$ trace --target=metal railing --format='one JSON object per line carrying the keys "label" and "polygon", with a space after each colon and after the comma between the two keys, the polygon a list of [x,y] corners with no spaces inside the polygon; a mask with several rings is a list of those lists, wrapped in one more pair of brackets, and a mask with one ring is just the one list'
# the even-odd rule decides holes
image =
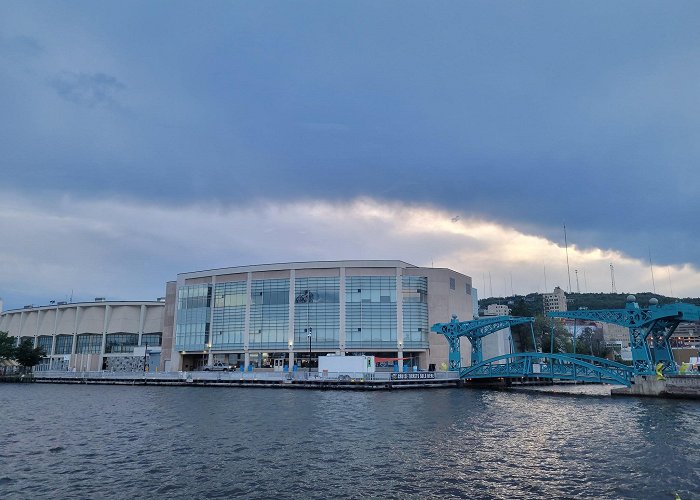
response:
{"label": "metal railing", "polygon": [[[319,382],[328,381],[382,381],[407,382],[420,379],[416,377],[403,380],[392,379],[393,372],[377,372],[373,373],[353,372],[323,372],[307,371],[285,372],[257,371],[241,372],[205,371],[173,372],[150,372],[86,371],[45,370],[33,373],[36,379],[94,380],[139,381],[143,380],[199,382],[214,381],[226,382],[247,381],[268,381],[272,382],[299,381],[315,381]],[[431,374],[430,380],[446,381],[459,379],[459,374],[455,372],[408,372],[407,376],[416,373]]]}

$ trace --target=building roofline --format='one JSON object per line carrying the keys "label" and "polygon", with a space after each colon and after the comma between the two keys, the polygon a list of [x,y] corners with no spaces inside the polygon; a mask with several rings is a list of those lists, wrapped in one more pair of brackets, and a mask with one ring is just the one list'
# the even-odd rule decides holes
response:
{"label": "building roofline", "polygon": [[0,312],[0,316],[10,313],[27,312],[42,310],[62,309],[80,306],[80,307],[99,306],[103,306],[108,305],[112,306],[145,305],[158,305],[165,306],[165,302],[156,300],[154,301],[145,301],[109,300],[105,300],[103,301],[96,301],[76,302],[61,304],[53,304],[18,308],[5,310]]}
{"label": "building roofline", "polygon": [[382,268],[400,267],[401,268],[418,268],[418,266],[399,260],[340,260],[336,261],[315,261],[261,264],[220,268],[180,273],[176,276],[187,279],[215,275],[234,274],[252,272],[309,269],[323,269],[345,267],[359,267]]}

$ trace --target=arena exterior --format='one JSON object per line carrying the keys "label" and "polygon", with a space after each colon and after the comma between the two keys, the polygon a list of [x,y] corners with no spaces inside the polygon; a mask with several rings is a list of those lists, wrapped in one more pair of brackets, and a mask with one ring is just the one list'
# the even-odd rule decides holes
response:
{"label": "arena exterior", "polygon": [[[344,355],[362,354],[373,355],[388,369],[442,369],[449,358],[445,337],[429,332],[432,323],[448,321],[453,313],[467,320],[474,315],[472,279],[451,269],[418,267],[398,260],[352,260],[344,261],[287,263],[244,266],[177,274],[177,281],[166,284],[164,339],[174,339],[170,360],[164,362],[165,370],[196,370],[208,366],[233,366],[238,369],[267,368],[280,371],[317,365],[318,356],[333,353]],[[465,339],[461,346],[462,364],[469,364],[470,346]]]}
{"label": "arena exterior", "polygon": [[31,340],[34,346],[41,346],[47,355],[34,371],[57,370],[84,371],[122,371],[163,370],[165,360],[161,358],[161,350],[169,357],[172,345],[163,337],[164,301],[108,301],[97,297],[94,302],[73,303],[59,302],[44,306],[28,305],[21,309],[11,310],[0,313],[0,331],[4,331],[15,337],[18,343],[26,339]]}

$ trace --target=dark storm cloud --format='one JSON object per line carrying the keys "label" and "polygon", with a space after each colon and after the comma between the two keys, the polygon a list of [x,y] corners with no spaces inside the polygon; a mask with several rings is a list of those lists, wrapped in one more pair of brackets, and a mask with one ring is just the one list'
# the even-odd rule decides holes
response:
{"label": "dark storm cloud", "polygon": [[[700,125],[700,5],[696,2],[356,2],[239,2],[208,4],[141,2],[42,4],[42,9],[25,8],[26,2],[6,3],[0,8],[0,26],[14,38],[39,39],[46,48],[42,63],[59,103],[17,77],[0,82],[0,104],[13,110],[13,127],[1,142],[8,185],[20,190],[59,189],[97,196],[104,192],[169,203],[212,200],[235,206],[266,198],[349,199],[358,195],[431,204],[465,216],[479,215],[563,242],[562,223],[566,222],[571,242],[587,247],[617,248],[642,258],[651,250],[659,262],[700,262],[693,227],[700,209],[699,141]],[[129,115],[111,113],[108,104],[126,94],[123,82],[128,82]],[[57,117],[60,129],[42,124],[48,116]]]}

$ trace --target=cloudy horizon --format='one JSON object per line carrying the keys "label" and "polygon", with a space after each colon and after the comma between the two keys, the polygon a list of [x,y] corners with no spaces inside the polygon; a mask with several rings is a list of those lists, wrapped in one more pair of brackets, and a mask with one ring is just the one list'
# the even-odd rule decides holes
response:
{"label": "cloudy horizon", "polygon": [[[700,213],[700,97],[700,3],[689,1],[557,2],[482,1],[224,2],[47,2],[7,0],[0,5],[0,293],[6,309],[72,298],[153,299],[164,294],[165,283],[181,272],[273,262],[356,259],[396,259],[423,266],[448,267],[472,277],[480,297],[543,292],[558,285],[567,290],[610,292],[610,263],[614,265],[617,291],[700,297],[700,257],[695,221]],[[571,284],[566,266],[563,223],[567,229]]]}

